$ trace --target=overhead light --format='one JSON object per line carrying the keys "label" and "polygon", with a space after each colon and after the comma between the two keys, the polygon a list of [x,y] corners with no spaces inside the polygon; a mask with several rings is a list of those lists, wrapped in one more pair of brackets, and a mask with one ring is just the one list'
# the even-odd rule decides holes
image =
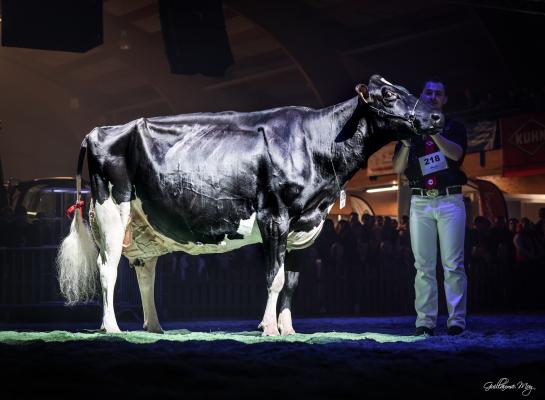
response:
{"label": "overhead light", "polygon": [[373,193],[389,191],[394,191],[398,190],[398,185],[393,185],[391,186],[386,187],[382,187],[367,189],[366,192],[369,193]]}

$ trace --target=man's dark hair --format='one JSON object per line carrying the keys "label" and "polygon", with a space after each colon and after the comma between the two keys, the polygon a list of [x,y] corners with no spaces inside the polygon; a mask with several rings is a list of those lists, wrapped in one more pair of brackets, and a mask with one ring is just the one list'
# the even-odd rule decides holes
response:
{"label": "man's dark hair", "polygon": [[447,86],[445,81],[442,77],[436,76],[432,76],[427,79],[424,82],[422,86],[422,90],[428,82],[442,83],[445,90],[445,94],[447,91]]}

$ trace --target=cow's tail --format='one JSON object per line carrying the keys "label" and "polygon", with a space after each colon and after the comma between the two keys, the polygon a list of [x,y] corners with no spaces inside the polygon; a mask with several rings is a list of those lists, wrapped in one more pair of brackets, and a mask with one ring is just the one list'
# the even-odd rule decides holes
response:
{"label": "cow's tail", "polygon": [[69,234],[62,242],[59,248],[56,261],[57,267],[57,274],[61,292],[66,299],[69,305],[75,304],[76,302],[87,301],[93,298],[96,291],[98,279],[98,271],[97,262],[98,252],[96,247],[89,226],[83,218],[83,204],[81,201],[81,177],[87,145],[87,136],[83,141],[80,150],[78,162],[76,182],[76,204],[69,208],[68,212],[69,216],[73,213]]}

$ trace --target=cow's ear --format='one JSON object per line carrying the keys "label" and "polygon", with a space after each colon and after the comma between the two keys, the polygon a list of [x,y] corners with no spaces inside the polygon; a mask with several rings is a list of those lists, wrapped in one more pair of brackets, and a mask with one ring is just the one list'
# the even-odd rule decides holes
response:
{"label": "cow's ear", "polygon": [[364,84],[358,84],[355,88],[355,90],[359,97],[364,103],[368,103],[369,101],[369,92],[368,87]]}

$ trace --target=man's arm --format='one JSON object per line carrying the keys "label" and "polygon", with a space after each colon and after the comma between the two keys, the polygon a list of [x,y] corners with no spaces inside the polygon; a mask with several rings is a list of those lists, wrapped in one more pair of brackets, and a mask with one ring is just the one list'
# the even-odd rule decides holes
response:
{"label": "man's arm", "polygon": [[402,174],[405,170],[407,168],[410,145],[410,141],[406,140],[401,140],[402,144],[399,149],[394,155],[393,162],[394,171],[398,174]]}
{"label": "man's arm", "polygon": [[463,155],[463,148],[458,144],[448,139],[440,134],[435,134],[437,135],[430,136],[441,151],[447,157],[452,160],[457,161],[461,159]]}

